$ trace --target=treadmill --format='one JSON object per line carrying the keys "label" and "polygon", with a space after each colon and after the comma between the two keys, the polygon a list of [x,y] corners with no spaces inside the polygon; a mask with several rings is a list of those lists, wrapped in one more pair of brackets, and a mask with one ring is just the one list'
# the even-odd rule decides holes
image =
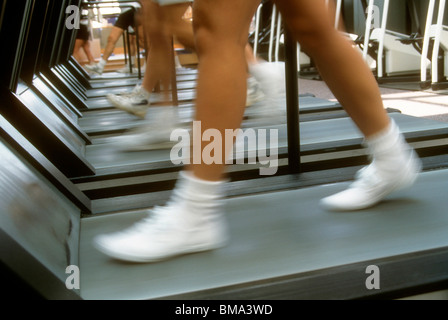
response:
{"label": "treadmill", "polygon": [[[259,126],[279,131],[279,172],[273,176],[259,177],[257,166],[229,165],[230,178],[227,202],[231,241],[227,247],[215,251],[183,256],[156,264],[129,264],[111,260],[92,248],[91,239],[97,234],[122,228],[142,218],[150,207],[163,203],[169,197],[180,167],[167,162],[166,150],[151,150],[133,154],[113,153],[110,144],[119,132],[95,135],[86,131],[87,122],[83,123],[89,99],[82,84],[92,80],[79,78],[81,73],[67,72],[74,32],[61,27],[65,18],[61,13],[73,0],[7,1],[4,6],[5,13],[0,28],[0,41],[10,41],[11,49],[5,58],[6,71],[1,83],[2,103],[0,107],[0,202],[2,210],[1,223],[1,267],[6,279],[4,288],[10,297],[38,297],[46,299],[100,300],[129,299],[235,300],[264,299],[282,300],[317,299],[352,299],[401,298],[448,288],[448,239],[445,234],[448,223],[446,190],[448,186],[448,124],[391,113],[421,157],[424,165],[424,172],[412,188],[395,193],[376,207],[359,212],[329,213],[318,206],[319,199],[346,187],[353,175],[367,160],[360,136],[347,117],[324,118],[302,121],[297,86],[296,44],[285,34],[286,76],[285,123]],[[371,266],[376,266],[381,274],[380,289],[371,289],[366,283]],[[80,284],[71,281],[73,269],[81,272]],[[128,115],[122,114],[124,120],[132,122]]]}

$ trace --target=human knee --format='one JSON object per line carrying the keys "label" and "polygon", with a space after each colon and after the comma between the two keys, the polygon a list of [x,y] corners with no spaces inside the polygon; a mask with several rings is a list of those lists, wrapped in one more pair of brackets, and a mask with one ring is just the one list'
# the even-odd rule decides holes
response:
{"label": "human knee", "polygon": [[152,42],[156,42],[161,41],[161,40],[166,38],[169,34],[165,21],[158,21],[154,21],[148,22],[148,24],[145,31],[147,36],[150,40]]}
{"label": "human knee", "polygon": [[245,45],[247,44],[247,35],[244,35],[244,32],[240,32],[236,33],[224,28],[210,20],[206,19],[195,19],[193,22],[195,42],[197,52],[200,54],[206,50],[217,52],[221,55],[227,52],[234,51],[235,49],[244,52]]}
{"label": "human knee", "polygon": [[194,21],[194,34],[196,49],[198,54],[200,54],[206,50],[213,45],[213,36],[211,30],[206,25],[199,21]]}
{"label": "human knee", "polygon": [[114,27],[108,37],[108,43],[110,43],[114,44],[118,41],[120,37],[123,33],[123,30],[119,28],[115,27]]}
{"label": "human knee", "polygon": [[325,19],[318,21],[309,21],[298,19],[296,19],[289,22],[288,26],[293,33],[296,39],[300,44],[303,50],[311,55],[318,53],[322,50],[327,50],[327,46],[330,41],[335,39],[338,35],[334,27]]}
{"label": "human knee", "polygon": [[171,26],[175,26],[181,24],[185,21],[183,17],[190,5],[189,3],[183,3],[175,5],[163,6],[161,8],[163,13],[164,19],[167,24]]}

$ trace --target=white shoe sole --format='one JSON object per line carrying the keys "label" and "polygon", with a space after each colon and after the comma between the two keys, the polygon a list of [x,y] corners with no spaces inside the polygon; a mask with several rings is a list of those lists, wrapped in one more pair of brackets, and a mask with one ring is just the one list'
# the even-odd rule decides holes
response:
{"label": "white shoe sole", "polygon": [[101,236],[94,239],[93,244],[96,249],[106,255],[112,258],[124,261],[139,263],[143,263],[158,262],[166,260],[178,256],[209,251],[216,250],[225,247],[229,241],[226,239],[215,243],[207,244],[199,244],[194,246],[190,246],[167,254],[156,256],[151,256],[151,257],[140,255],[135,255],[111,249],[111,248],[102,242]]}
{"label": "white shoe sole", "polygon": [[[329,211],[356,211],[372,207],[382,201],[385,197],[394,192],[410,187],[415,183],[422,168],[421,161],[413,150],[413,153],[409,160],[410,162],[407,172],[404,173],[402,177],[394,182],[394,183],[387,186],[377,194],[367,200],[359,202],[352,200],[357,196],[353,195],[351,201],[340,201],[340,198],[348,199],[347,195],[352,190],[348,189],[334,195],[325,198],[320,201],[320,206]],[[344,192],[346,195],[342,196]]]}

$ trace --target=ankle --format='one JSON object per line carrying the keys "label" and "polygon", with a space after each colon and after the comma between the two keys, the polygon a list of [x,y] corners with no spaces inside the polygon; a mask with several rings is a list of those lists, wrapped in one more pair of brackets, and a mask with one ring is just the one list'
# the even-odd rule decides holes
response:
{"label": "ankle", "polygon": [[212,181],[206,180],[196,177],[192,171],[185,171],[187,170],[179,172],[179,179],[176,188],[185,192],[185,195],[192,199],[199,201],[205,201],[209,200],[211,201],[218,200],[224,198],[224,192],[225,181]]}
{"label": "ankle", "polygon": [[106,65],[107,61],[102,58],[101,58],[99,62],[98,63],[99,66],[104,67]]}
{"label": "ankle", "polygon": [[395,122],[391,118],[389,125],[385,128],[379,132],[373,135],[368,137],[365,141],[368,147],[370,152],[374,157],[378,157],[384,155],[394,155],[403,153],[403,149],[407,149],[409,148],[403,136]]}

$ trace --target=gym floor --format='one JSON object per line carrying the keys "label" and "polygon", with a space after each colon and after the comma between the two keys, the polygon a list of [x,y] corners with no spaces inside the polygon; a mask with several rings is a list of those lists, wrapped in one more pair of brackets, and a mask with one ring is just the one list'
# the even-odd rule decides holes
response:
{"label": "gym floor", "polygon": [[[448,90],[438,91],[422,91],[402,90],[382,86],[380,87],[385,107],[388,108],[399,109],[403,114],[435,120],[437,121],[448,122]],[[315,80],[311,80],[300,78],[299,81],[299,93],[309,93],[313,94],[318,98],[335,101],[336,99],[323,81]]]}

